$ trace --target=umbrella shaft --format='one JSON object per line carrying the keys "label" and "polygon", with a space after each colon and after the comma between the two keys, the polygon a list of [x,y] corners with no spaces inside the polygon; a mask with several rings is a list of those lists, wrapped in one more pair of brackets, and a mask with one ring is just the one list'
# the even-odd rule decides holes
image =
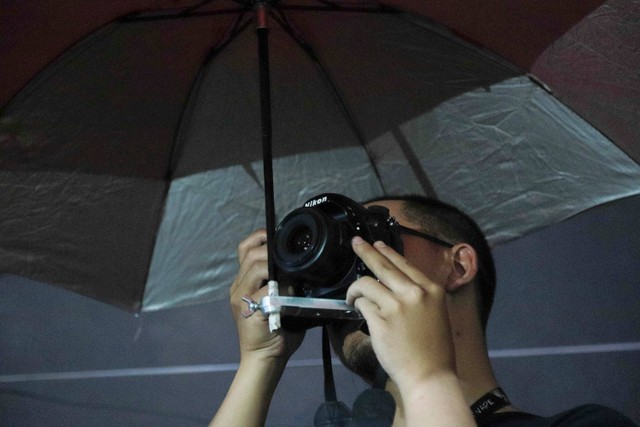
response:
{"label": "umbrella shaft", "polygon": [[271,105],[270,84],[268,42],[267,13],[267,7],[263,2],[256,6],[255,15],[257,27],[259,69],[262,141],[263,151],[263,160],[266,221],[268,252],[268,262],[269,280],[277,281],[273,254],[275,227],[275,210],[273,182],[272,153],[272,128]]}

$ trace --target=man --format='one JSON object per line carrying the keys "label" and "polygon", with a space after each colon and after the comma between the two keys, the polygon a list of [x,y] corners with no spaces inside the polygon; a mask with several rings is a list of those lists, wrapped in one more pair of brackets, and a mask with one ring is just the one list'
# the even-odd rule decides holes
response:
{"label": "man", "polygon": [[[547,420],[517,411],[501,393],[491,367],[485,340],[485,329],[495,289],[495,275],[491,253],[482,233],[475,223],[460,211],[443,203],[416,196],[377,200],[368,203],[386,207],[403,228],[403,257],[380,241],[371,245],[356,236],[352,243],[353,250],[377,277],[366,276],[354,281],[347,293],[347,301],[359,310],[367,322],[370,336],[362,332],[360,322],[344,322],[330,328],[330,337],[334,349],[344,365],[371,383],[380,364],[389,376],[386,386],[396,404],[393,426],[449,426],[486,425],[549,425],[557,419]],[[241,313],[246,307],[241,299],[246,295],[257,301],[267,294],[262,285],[267,276],[266,232],[258,230],[242,242],[238,251],[240,266],[238,275],[231,288],[231,301],[240,340],[240,365],[229,391],[211,424],[215,426],[259,426],[264,424],[271,399],[288,359],[302,342],[304,334],[285,331],[269,333],[266,319],[260,314],[243,319]],[[566,419],[580,418],[594,423],[565,425],[633,425],[621,415],[601,407],[576,408]],[[475,403],[474,411],[481,414],[475,420],[469,406]]]}

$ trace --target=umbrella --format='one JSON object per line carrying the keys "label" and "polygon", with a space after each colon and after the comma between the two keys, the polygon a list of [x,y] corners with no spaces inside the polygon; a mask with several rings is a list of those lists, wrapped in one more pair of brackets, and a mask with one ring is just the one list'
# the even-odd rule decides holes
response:
{"label": "umbrella", "polygon": [[[353,1],[281,1],[268,1],[275,196],[279,216],[316,194],[331,190],[359,200],[387,193],[410,192],[429,194],[461,206],[479,221],[493,244],[510,240],[599,204],[640,192],[639,113],[638,3],[627,1],[540,1],[514,8],[508,0],[487,2]],[[126,2],[3,2],[0,56],[3,83],[0,95],[0,181],[4,197],[0,209],[0,272],[42,280],[125,308],[151,310],[224,298],[235,271],[235,247],[244,234],[264,224],[260,111],[256,37],[252,30],[254,1],[142,1]]]}

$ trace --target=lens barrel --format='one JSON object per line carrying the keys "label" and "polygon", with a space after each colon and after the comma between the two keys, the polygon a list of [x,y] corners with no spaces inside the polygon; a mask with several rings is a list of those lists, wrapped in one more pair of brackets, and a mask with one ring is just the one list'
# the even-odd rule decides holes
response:
{"label": "lens barrel", "polygon": [[311,208],[300,208],[293,211],[283,219],[276,231],[274,252],[276,264],[282,272],[296,279],[300,279],[312,283],[332,283],[346,275],[355,261],[355,255],[351,249],[349,242],[352,236],[345,224],[336,220],[322,211]]}

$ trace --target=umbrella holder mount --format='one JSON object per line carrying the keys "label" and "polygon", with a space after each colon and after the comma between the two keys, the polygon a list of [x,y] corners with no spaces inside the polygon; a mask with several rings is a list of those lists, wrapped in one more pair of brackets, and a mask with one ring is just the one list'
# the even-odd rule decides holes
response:
{"label": "umbrella holder mount", "polygon": [[249,308],[244,314],[246,318],[258,310],[265,316],[279,315],[286,317],[298,317],[343,320],[363,319],[362,315],[352,306],[348,304],[343,300],[286,296],[264,296],[259,303],[247,298],[242,299],[249,304]]}

